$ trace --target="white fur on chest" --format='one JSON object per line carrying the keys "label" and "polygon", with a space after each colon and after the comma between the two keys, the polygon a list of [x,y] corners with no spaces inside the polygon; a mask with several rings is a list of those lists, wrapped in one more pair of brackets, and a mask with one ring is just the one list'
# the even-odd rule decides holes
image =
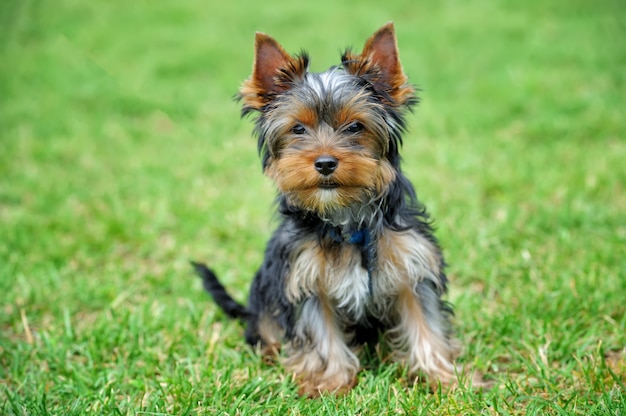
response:
{"label": "white fur on chest", "polygon": [[293,255],[291,265],[291,271],[287,281],[287,294],[290,301],[296,303],[305,298],[322,294],[326,298],[332,301],[335,308],[343,310],[355,317],[360,317],[364,311],[369,298],[369,279],[368,272],[362,266],[361,254],[358,248],[352,245],[344,245],[335,250],[325,251],[316,243],[304,244],[298,252]]}
{"label": "white fur on chest", "polygon": [[384,314],[401,288],[406,287],[414,288],[420,280],[429,279],[439,285],[439,275],[440,255],[438,249],[429,241],[413,230],[400,232],[386,231],[378,238],[376,264],[372,272],[370,289],[370,277],[367,270],[362,266],[361,252],[357,246],[345,244],[330,250],[324,250],[315,239],[303,243],[297,251],[292,254],[290,272],[286,283],[287,295],[290,301],[296,303],[308,297],[322,295],[331,301],[336,311],[346,314],[344,318],[358,320],[368,312],[377,315]]}

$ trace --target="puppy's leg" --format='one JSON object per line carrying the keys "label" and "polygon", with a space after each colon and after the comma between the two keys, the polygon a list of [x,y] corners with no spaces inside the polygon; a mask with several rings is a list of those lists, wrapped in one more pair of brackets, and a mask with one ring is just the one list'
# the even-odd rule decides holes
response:
{"label": "puppy's leg", "polygon": [[405,363],[411,375],[417,375],[421,372],[427,374],[433,382],[451,383],[456,380],[455,367],[453,363],[457,350],[456,342],[450,338],[450,320],[451,311],[441,299],[441,295],[445,292],[446,278],[442,271],[443,261],[438,247],[429,239],[414,229],[404,232],[387,232],[382,235],[379,242],[379,285],[381,293],[387,289],[388,297],[382,298],[387,305],[389,330],[386,337],[394,351],[394,358]]}
{"label": "puppy's leg", "polygon": [[449,312],[430,281],[424,281],[417,284],[415,290],[408,286],[404,286],[399,290],[396,304],[397,320],[397,326],[388,333],[391,345],[394,349],[395,358],[406,363],[410,374],[418,375],[420,371],[429,376],[431,383],[454,384],[456,380],[454,360],[457,354],[458,348],[456,341],[450,338],[449,329]]}
{"label": "puppy's leg", "polygon": [[284,336],[285,331],[280,326],[277,321],[267,314],[262,314],[258,322],[258,330],[261,341],[261,354],[266,362],[273,362],[280,352],[281,340]]}
{"label": "puppy's leg", "polygon": [[356,375],[359,369],[359,360],[347,345],[347,338],[340,328],[333,310],[328,301],[320,296],[307,298],[302,306],[288,354],[285,365],[294,375],[300,386],[300,395],[315,396],[325,392],[345,393],[356,383]]}

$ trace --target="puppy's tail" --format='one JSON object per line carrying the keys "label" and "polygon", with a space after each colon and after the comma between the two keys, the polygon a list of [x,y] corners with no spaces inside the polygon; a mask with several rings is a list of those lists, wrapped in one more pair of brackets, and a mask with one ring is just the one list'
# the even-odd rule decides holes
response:
{"label": "puppy's tail", "polygon": [[250,313],[248,309],[233,299],[227,292],[223,285],[219,281],[214,272],[203,264],[191,261],[191,263],[197,273],[202,280],[204,289],[209,293],[220,308],[229,316],[236,319],[245,319],[249,317]]}

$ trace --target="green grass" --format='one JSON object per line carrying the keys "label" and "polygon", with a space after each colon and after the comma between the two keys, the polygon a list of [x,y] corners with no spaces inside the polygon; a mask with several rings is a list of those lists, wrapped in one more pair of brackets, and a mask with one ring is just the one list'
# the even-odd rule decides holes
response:
{"label": "green grass", "polygon": [[[0,414],[440,414],[481,414],[626,415],[626,83],[626,7],[618,1],[534,1],[411,2],[389,1],[243,2],[59,1],[4,0],[0,5]],[[253,34],[257,29],[272,34],[292,53],[304,47],[312,54],[314,71],[338,62],[340,48],[351,45],[359,49],[368,35],[390,19],[395,22],[404,69],[421,89],[422,103],[410,119],[411,131],[405,138],[403,167],[434,216],[448,261],[459,336],[465,346],[460,362],[484,372],[495,384],[492,389],[430,393],[424,386],[411,384],[400,368],[369,360],[356,388],[343,398],[300,399],[283,369],[266,365],[244,345],[241,325],[227,319],[206,297],[186,261],[200,259],[215,267],[238,298],[243,299],[272,227],[273,186],[262,176],[249,121],[240,121],[238,105],[230,99],[251,69]]]}

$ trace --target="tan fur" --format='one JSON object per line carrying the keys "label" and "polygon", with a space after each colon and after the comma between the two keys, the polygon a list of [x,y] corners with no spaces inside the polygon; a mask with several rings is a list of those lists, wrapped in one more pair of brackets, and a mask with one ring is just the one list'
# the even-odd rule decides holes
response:
{"label": "tan fur", "polygon": [[244,102],[244,105],[250,108],[260,109],[272,99],[271,95],[282,92],[287,88],[278,81],[279,70],[283,69],[290,68],[294,74],[304,74],[307,68],[303,65],[303,61],[295,58],[288,54],[277,41],[270,36],[257,31],[255,39],[255,55],[253,67],[252,76],[244,82],[240,89],[240,95]]}
{"label": "tan fur", "polygon": [[[281,192],[289,197],[297,206],[306,207],[311,211],[323,213],[338,207],[345,207],[357,203],[362,204],[372,199],[380,197],[397,175],[388,161],[380,158],[380,141],[369,135],[360,138],[363,149],[357,152],[349,148],[347,143],[351,138],[342,136],[328,125],[321,125],[317,131],[295,146],[290,142],[283,143],[278,147],[283,149],[279,158],[271,158],[265,171],[266,175],[274,181]],[[314,166],[314,161],[321,155],[334,156],[338,161],[337,170],[329,177],[324,179],[340,185],[335,190],[319,189],[321,178]],[[308,112],[302,111],[303,118],[311,116]]]}
{"label": "tan fur", "polygon": [[378,78],[374,84],[378,88],[387,92],[393,98],[392,102],[387,103],[391,105],[401,105],[405,103],[413,97],[415,92],[413,87],[407,83],[407,78],[402,69],[399,57],[394,27],[392,23],[388,23],[371,36],[366,42],[362,52],[358,55],[348,52],[346,55],[347,60],[343,65],[349,73],[356,75],[362,75],[368,73],[378,73]]}
{"label": "tan fur", "polygon": [[427,279],[433,281],[436,285],[440,284],[439,276],[440,270],[439,266],[441,261],[439,252],[432,243],[419,234],[415,230],[399,231],[385,230],[378,241],[378,271],[376,283],[382,289],[392,287],[395,295],[403,286],[414,287],[420,280]]}
{"label": "tan fur", "polygon": [[275,356],[277,356],[281,348],[281,340],[284,336],[284,330],[281,329],[277,322],[268,316],[264,314],[259,318],[258,329],[259,335],[262,341],[263,348],[262,348],[261,352],[264,358],[269,361],[273,360]]}
{"label": "tan fur", "polygon": [[396,305],[399,321],[397,327],[388,332],[389,343],[394,348],[394,358],[406,364],[410,374],[418,375],[420,371],[428,375],[432,381],[440,381],[446,385],[456,381],[455,368],[453,361],[457,353],[457,348],[454,342],[450,342],[441,331],[441,329],[431,327],[425,316],[423,308],[412,289],[408,287],[404,287],[399,291]]}
{"label": "tan fur", "polygon": [[452,382],[455,377],[455,368],[453,363],[457,350],[455,342],[449,339],[445,325],[439,311],[429,311],[433,315],[426,319],[424,306],[416,294],[414,288],[425,279],[432,281],[435,285],[439,285],[439,266],[441,261],[438,250],[426,239],[413,230],[403,232],[386,231],[379,242],[380,264],[381,271],[378,285],[394,288],[394,310],[386,312],[398,317],[397,326],[387,333],[390,344],[393,348],[396,359],[406,363],[410,373],[416,375],[421,371],[429,375],[432,379],[447,383]]}
{"label": "tan fur", "polygon": [[306,331],[309,345],[290,346],[284,364],[289,371],[293,373],[296,380],[300,386],[300,394],[312,397],[324,392],[345,393],[356,383],[356,375],[359,370],[359,360],[347,345],[346,335],[338,326],[334,310],[328,299],[322,295],[306,300],[303,306],[302,315],[297,324],[296,331]]}

